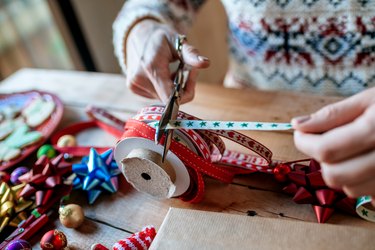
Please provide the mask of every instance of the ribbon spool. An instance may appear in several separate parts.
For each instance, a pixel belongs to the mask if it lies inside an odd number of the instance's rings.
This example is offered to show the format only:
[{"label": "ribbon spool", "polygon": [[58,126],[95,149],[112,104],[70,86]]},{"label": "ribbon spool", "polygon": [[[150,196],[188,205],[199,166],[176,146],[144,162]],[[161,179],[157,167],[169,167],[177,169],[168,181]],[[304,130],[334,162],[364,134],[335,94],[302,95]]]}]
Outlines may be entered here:
[{"label": "ribbon spool", "polygon": [[141,138],[137,138],[126,138],[118,143],[115,150],[115,158],[118,166],[122,166],[122,171],[128,182],[139,191],[147,193],[159,199],[164,199],[179,196],[185,192],[189,188],[190,180],[189,174],[183,162],[174,154],[170,152],[167,154],[165,162],[162,164],[161,156],[163,149],[162,145],[157,145],[152,141]]},{"label": "ribbon spool", "polygon": [[[122,138],[116,146],[114,155],[117,163],[121,168],[124,175],[130,184],[138,190],[159,198],[179,197],[185,201],[198,202],[203,198],[204,190],[203,175],[207,175],[226,183],[230,183],[235,175],[255,172],[259,171],[272,173],[272,154],[270,150],[258,142],[238,132],[231,130],[205,130],[197,131],[189,129],[183,129],[175,130],[170,149],[166,156],[166,164],[162,164],[161,159],[164,137],[158,146],[154,142],[155,130],[152,125],[161,118],[164,108],[159,106],[145,107],[134,117],[126,122]],[[244,154],[230,151],[225,149],[225,145],[221,137],[229,139],[238,143],[260,156]],[[178,119],[200,120],[200,119],[179,111]]]}]

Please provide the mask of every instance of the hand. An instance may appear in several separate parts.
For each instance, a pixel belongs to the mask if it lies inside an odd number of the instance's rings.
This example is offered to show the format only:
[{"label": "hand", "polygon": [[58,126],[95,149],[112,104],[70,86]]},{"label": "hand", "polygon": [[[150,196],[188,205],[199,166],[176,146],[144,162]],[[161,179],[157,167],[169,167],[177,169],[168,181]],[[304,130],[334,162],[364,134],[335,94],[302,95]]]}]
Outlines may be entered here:
[{"label": "hand", "polygon": [[[127,78],[127,86],[135,93],[148,98],[159,98],[166,104],[173,88],[172,73],[169,68],[169,64],[178,59],[177,53],[174,47],[175,41],[178,34],[173,28],[165,24],[162,24],[152,20],[143,20],[134,26],[128,37],[126,45],[126,60],[127,68],[126,72]],[[182,47],[182,55],[184,62],[192,67],[181,99],[181,104],[192,100],[194,96],[196,78],[198,73],[197,69],[208,67],[210,63],[209,59],[199,55],[198,51],[192,46],[184,43]]]},{"label": "hand", "polygon": [[295,130],[294,137],[295,144],[299,150],[317,160],[321,163],[323,177],[328,186],[338,189],[342,189],[348,196],[353,198],[365,195],[371,195],[373,198],[373,205],[375,205],[374,196],[375,198],[375,88],[372,88],[339,102],[325,107],[313,114],[308,116],[295,118],[291,121]]}]

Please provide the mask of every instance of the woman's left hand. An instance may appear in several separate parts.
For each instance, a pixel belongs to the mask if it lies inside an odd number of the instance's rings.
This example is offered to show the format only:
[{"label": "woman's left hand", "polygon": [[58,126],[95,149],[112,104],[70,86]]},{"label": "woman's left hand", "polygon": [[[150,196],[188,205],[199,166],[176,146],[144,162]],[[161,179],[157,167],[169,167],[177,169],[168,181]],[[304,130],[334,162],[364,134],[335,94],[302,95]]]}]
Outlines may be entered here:
[{"label": "woman's left hand", "polygon": [[341,189],[350,197],[356,198],[360,196],[369,195],[373,197],[373,205],[375,205],[375,95],[375,88],[371,88],[358,94],[337,103],[326,106],[317,112],[308,116],[293,118],[292,125],[295,130],[294,139],[297,148],[304,153],[320,162],[322,169],[322,176],[329,187],[337,189]]}]

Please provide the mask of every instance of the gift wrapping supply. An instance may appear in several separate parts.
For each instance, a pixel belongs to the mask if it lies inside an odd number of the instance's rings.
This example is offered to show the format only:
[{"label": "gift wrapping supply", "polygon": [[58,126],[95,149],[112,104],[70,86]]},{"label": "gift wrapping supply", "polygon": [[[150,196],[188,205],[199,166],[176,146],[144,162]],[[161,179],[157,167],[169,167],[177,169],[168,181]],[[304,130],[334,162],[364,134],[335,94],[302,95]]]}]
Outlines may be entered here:
[{"label": "gift wrapping supply", "polygon": [[372,198],[369,196],[363,196],[357,199],[356,207],[356,211],[359,216],[364,219],[373,222],[375,222],[375,209],[371,204]]},{"label": "gift wrapping supply", "polygon": [[[230,183],[236,174],[250,173],[258,171],[272,173],[272,153],[267,147],[247,136],[228,128],[224,123],[231,123],[229,127],[245,126],[243,122],[222,122],[225,129],[220,128],[221,121],[206,121],[207,129],[190,129],[194,126],[201,126],[204,121],[180,111],[177,118],[183,122],[176,126],[170,150],[166,156],[166,161],[171,163],[177,179],[172,183],[165,177],[165,173],[150,175],[152,169],[132,170],[138,174],[133,174],[125,160],[132,151],[138,148],[146,149],[162,155],[163,149],[163,141],[158,145],[154,143],[155,125],[161,118],[164,108],[160,106],[145,107],[132,119],[128,120],[125,126],[125,131],[115,150],[115,158],[127,179],[136,189],[150,194],[155,187],[170,187],[175,186],[175,191],[170,197],[179,197],[186,201],[197,202],[203,198],[204,188],[203,175],[207,175],[224,182]],[[258,155],[245,154],[226,150],[222,137],[238,143]],[[290,124],[247,122],[247,127],[262,128],[269,130],[290,129]],[[163,198],[170,198],[167,194]],[[193,123],[191,127],[189,121]],[[184,128],[190,126],[188,130]],[[215,125],[218,129],[213,129]]]},{"label": "gift wrapping supply", "polygon": [[[98,126],[120,139],[114,151],[114,157],[119,167],[130,184],[140,191],[151,194],[157,189],[166,189],[153,197],[162,198],[176,197],[189,202],[198,202],[203,198],[204,190],[203,176],[206,175],[226,183],[230,183],[236,174],[246,174],[256,172],[262,172],[274,175],[276,179],[286,184],[283,191],[294,196],[292,200],[299,204],[308,204],[312,206],[319,223],[324,223],[337,208],[355,215],[355,200],[348,197],[342,192],[329,189],[322,178],[319,163],[310,159],[301,160],[290,162],[283,162],[272,160],[272,153],[267,147],[247,136],[227,127],[232,127],[231,121],[202,121],[213,127],[215,122],[228,124],[225,129],[191,129],[187,127],[189,121],[193,121],[194,126],[199,125],[202,120],[182,112],[178,113],[177,121],[184,121],[184,123],[178,124],[179,128],[174,130],[171,145],[166,157],[165,167],[160,160],[165,138],[162,138],[159,144],[155,144],[155,125],[161,118],[164,108],[160,106],[145,107],[134,117],[124,122],[112,116],[103,109],[93,107],[88,111],[93,121],[73,125],[57,133],[51,140],[56,147],[56,143],[61,136],[68,134],[75,134],[90,127]],[[237,122],[236,126],[247,123],[257,130],[271,129],[276,130],[284,130],[291,129],[290,124],[286,123]],[[257,155],[227,150],[223,138],[231,140],[241,145]],[[82,156],[89,153],[89,148],[81,146],[57,148],[61,152]],[[309,166],[299,164],[305,161],[310,161]],[[107,148],[98,148],[99,151]],[[236,122],[232,123],[234,128]],[[146,165],[141,167],[136,166]]]},{"label": "gift wrapping supply", "polygon": [[[244,130],[267,131],[274,131],[291,130],[293,126],[289,123],[279,123],[259,122],[237,121],[219,121],[197,120],[175,120],[169,122],[166,129],[182,129],[205,130]],[[157,127],[159,122],[153,122],[148,124],[153,127]]]}]

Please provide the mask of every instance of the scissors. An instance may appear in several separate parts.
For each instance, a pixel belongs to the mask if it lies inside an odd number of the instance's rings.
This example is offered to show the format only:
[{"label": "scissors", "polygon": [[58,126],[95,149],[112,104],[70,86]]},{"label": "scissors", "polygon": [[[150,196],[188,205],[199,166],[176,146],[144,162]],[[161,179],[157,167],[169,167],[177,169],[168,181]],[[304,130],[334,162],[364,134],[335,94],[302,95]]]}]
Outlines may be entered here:
[{"label": "scissors", "polygon": [[179,59],[179,63],[177,71],[174,80],[174,87],[168,102],[165,108],[161,118],[157,127],[156,126],[155,143],[158,145],[163,135],[165,135],[164,146],[162,157],[162,162],[164,162],[165,158],[170,146],[172,139],[173,134],[173,130],[167,129],[166,128],[168,124],[171,120],[177,120],[178,112],[179,112],[180,100],[181,95],[186,83],[187,75],[185,72],[185,64],[182,58],[182,49],[183,43],[187,38],[183,35],[179,35],[175,42],[175,48],[177,52]]}]

